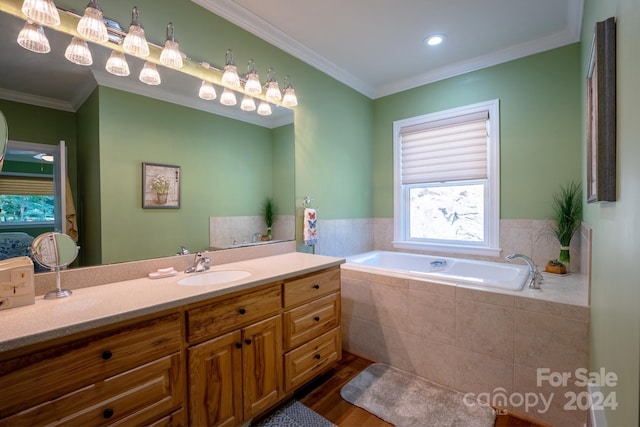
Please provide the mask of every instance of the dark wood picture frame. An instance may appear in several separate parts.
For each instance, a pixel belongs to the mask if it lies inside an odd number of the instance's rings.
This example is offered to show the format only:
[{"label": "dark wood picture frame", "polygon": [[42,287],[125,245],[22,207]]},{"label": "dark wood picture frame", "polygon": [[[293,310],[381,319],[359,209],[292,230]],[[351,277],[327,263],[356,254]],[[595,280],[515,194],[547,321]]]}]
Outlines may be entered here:
[{"label": "dark wood picture frame", "polygon": [[616,201],[616,25],[615,18],[611,17],[604,21],[596,23],[591,55],[587,77],[587,186],[587,202]]},{"label": "dark wood picture frame", "polygon": [[[179,166],[150,163],[142,162],[142,209],[176,209],[180,208],[180,190],[181,178]],[[156,190],[161,188],[161,192]]]}]

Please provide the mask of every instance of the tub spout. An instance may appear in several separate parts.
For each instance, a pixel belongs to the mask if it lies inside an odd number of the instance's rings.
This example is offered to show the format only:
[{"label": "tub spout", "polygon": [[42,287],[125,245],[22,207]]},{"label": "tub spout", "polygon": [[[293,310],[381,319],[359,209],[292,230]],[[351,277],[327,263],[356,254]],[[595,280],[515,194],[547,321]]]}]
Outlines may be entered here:
[{"label": "tub spout", "polygon": [[505,259],[508,263],[518,258],[523,259],[527,264],[529,268],[529,282],[528,287],[532,289],[540,289],[540,283],[543,279],[543,277],[534,263],[528,256],[516,253],[506,256]]}]

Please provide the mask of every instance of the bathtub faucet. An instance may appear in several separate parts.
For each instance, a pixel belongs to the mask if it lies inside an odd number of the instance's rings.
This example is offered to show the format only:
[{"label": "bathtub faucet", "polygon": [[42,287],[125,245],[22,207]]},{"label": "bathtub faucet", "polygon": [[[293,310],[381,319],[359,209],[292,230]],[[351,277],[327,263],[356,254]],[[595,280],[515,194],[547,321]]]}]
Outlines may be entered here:
[{"label": "bathtub faucet", "polygon": [[543,279],[542,275],[539,271],[537,267],[529,257],[525,255],[516,253],[506,256],[505,259],[508,262],[512,262],[512,260],[519,258],[523,259],[527,264],[529,268],[529,282],[528,287],[532,289],[540,289],[540,283]]}]

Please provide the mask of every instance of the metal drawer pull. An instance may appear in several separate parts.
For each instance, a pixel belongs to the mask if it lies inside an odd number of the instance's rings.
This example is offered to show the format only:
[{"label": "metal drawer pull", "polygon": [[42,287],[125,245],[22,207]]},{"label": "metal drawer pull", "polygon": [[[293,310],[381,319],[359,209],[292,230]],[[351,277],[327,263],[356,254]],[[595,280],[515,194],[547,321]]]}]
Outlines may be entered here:
[{"label": "metal drawer pull", "polygon": [[314,320],[317,322],[320,321],[320,317],[316,316],[315,318],[314,316]]},{"label": "metal drawer pull", "polygon": [[102,359],[105,360],[110,360],[113,355],[111,351],[109,350],[104,350],[102,354]]},{"label": "metal drawer pull", "polygon": [[240,342],[236,342],[235,344],[236,348],[240,349],[241,347],[242,349],[242,343]]},{"label": "metal drawer pull", "polygon": [[320,287],[320,285],[318,284],[314,284],[312,287],[315,289],[319,289]]},{"label": "metal drawer pull", "polygon": [[243,315],[247,312],[246,311],[244,308],[240,308],[239,311],[240,314]]},{"label": "metal drawer pull", "polygon": [[321,356],[319,355],[321,354],[317,354],[313,357],[318,360],[319,360]]},{"label": "metal drawer pull", "polygon": [[108,408],[103,411],[103,416],[106,420],[107,419],[111,418],[114,414],[114,410],[110,408]]},{"label": "metal drawer pull", "polygon": [[245,339],[245,343],[248,345],[251,345],[252,341],[251,339]]}]

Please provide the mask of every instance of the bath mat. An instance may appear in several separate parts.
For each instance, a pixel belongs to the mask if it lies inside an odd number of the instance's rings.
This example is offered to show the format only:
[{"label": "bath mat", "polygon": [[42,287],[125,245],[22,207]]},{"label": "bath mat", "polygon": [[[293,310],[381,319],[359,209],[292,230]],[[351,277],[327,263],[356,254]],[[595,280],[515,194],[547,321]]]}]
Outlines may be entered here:
[{"label": "bath mat", "polygon": [[382,363],[376,363],[371,365],[355,377],[341,389],[341,396],[347,401],[398,427],[493,427],[495,422],[495,412],[491,407],[478,404],[467,405],[463,399],[465,395]]},{"label": "bath mat", "polygon": [[255,423],[250,425],[253,427],[336,427],[335,425],[297,400],[292,400],[271,414]]}]

